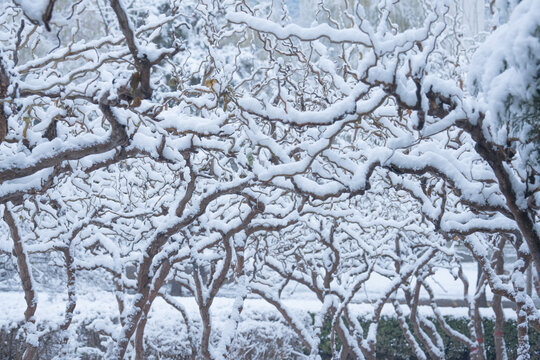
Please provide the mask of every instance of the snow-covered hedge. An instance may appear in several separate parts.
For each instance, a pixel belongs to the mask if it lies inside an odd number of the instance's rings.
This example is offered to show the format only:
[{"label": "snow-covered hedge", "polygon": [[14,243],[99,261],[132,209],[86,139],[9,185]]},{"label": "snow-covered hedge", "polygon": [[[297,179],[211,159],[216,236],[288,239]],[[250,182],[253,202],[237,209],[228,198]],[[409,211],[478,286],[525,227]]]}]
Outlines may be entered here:
[{"label": "snow-covered hedge", "polygon": [[[299,339],[275,313],[271,312],[250,312],[241,324],[236,337],[227,352],[232,359],[255,360],[304,359],[307,354]],[[92,317],[98,314],[87,313],[87,317],[79,319],[68,332],[49,330],[42,335],[39,342],[38,355],[40,360],[98,360],[106,357],[107,349],[111,344],[111,339],[98,325],[115,320],[103,318],[97,319]],[[192,359],[187,330],[181,319],[161,318],[149,326],[145,335],[145,358],[151,360],[157,359],[168,360]],[[411,360],[416,358],[408,343],[403,337],[396,318],[389,316],[383,316],[378,327],[377,336],[377,359]],[[3,322],[0,326],[0,359],[19,359],[24,349],[24,341],[18,334],[18,328],[15,322],[7,323]],[[443,337],[446,360],[469,359],[469,348],[447,336],[439,329]],[[516,321],[511,319],[505,322],[504,331],[507,352],[510,359],[516,359],[517,342]],[[493,317],[489,316],[482,319],[485,332],[484,342],[487,359],[495,359],[495,353],[493,333],[494,329]],[[332,348],[330,334],[331,322],[327,319],[322,330],[319,354],[323,360],[332,359]],[[529,333],[531,347],[530,352],[532,358],[540,358],[540,334],[531,329]],[[467,333],[467,318],[462,316],[446,316],[446,320],[454,329]],[[365,318],[360,318],[360,322],[366,329],[370,322]],[[306,312],[306,322],[310,318]],[[214,340],[218,342],[219,333]]]}]

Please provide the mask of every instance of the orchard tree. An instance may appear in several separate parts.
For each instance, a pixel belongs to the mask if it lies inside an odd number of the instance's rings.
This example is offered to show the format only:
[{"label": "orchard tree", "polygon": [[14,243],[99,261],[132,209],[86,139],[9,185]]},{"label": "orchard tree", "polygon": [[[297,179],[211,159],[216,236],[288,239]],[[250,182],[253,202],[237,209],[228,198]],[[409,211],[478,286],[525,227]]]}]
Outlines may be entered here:
[{"label": "orchard tree", "polygon": [[[472,359],[486,359],[479,298],[487,286],[492,290],[497,359],[507,358],[502,329],[504,323],[503,298],[517,306],[519,359],[529,358],[528,326],[540,331],[540,315],[523,282],[528,267],[540,272],[538,94],[540,7],[534,0],[487,2],[486,30],[472,36],[465,32],[461,1],[322,1],[312,8],[312,17],[295,24],[285,2],[218,0],[101,1],[13,0],[0,4],[0,197],[4,236],[0,245],[1,259],[12,259],[27,303],[24,319],[17,327],[24,341],[21,358],[35,359],[44,333],[63,331],[62,357],[78,353],[74,321],[78,290],[97,280],[115,296],[118,317],[99,330],[109,343],[102,357],[147,359],[151,351],[144,336],[155,299],[162,298],[184,318],[191,358],[218,359],[235,357],[231,350],[238,338],[244,305],[250,296],[260,297],[273,306],[282,321],[299,340],[305,357],[319,359],[322,331],[329,320],[333,358],[376,358],[376,336],[384,306],[392,307],[407,342],[418,359],[447,357],[440,330],[469,349]],[[436,271],[449,271],[462,282],[469,316],[467,335],[452,328],[442,316],[433,287]],[[62,320],[51,324],[37,319],[39,272],[53,274],[64,283],[68,299]],[[322,304],[312,321],[291,311],[284,302],[292,285],[302,286]],[[455,245],[465,245],[482,271],[472,295]],[[212,306],[225,289],[233,289],[234,302],[225,325],[212,321]],[[166,288],[172,280],[194,298],[199,314],[190,313]],[[355,301],[370,301],[367,332],[351,305]],[[362,295],[372,278],[386,280],[389,286],[371,299]],[[435,316],[430,320],[418,310],[424,293]],[[504,245],[512,247],[518,260],[505,266]]]}]

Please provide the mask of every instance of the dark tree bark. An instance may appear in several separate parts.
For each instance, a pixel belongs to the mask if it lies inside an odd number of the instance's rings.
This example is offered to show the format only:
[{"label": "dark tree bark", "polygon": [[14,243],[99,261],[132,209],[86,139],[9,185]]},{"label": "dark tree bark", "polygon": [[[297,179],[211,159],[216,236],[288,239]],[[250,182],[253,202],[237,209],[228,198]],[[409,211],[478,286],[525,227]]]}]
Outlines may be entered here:
[{"label": "dark tree bark", "polygon": [[[17,260],[17,268],[24,292],[25,301],[27,306],[24,315],[26,324],[35,324],[35,320],[34,316],[37,308],[37,300],[32,280],[32,276],[26,252],[16,224],[10,211],[6,206],[4,209],[4,213],[3,217],[10,230],[10,232],[13,242],[13,253]],[[37,353],[38,347],[34,342],[27,342],[25,350],[22,357],[22,360],[32,360]]]}]

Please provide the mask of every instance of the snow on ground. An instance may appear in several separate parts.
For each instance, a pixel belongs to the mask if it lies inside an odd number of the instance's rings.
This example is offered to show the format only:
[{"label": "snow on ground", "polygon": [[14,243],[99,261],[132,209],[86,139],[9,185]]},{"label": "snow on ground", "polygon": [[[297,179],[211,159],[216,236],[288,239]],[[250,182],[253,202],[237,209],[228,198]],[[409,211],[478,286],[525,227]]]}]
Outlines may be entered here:
[{"label": "snow on ground", "polygon": [[[92,326],[96,327],[113,325],[104,323],[105,319],[115,319],[119,315],[115,299],[111,293],[100,291],[95,291],[79,297],[75,311],[74,322],[80,322],[86,319],[96,319]],[[39,293],[39,298],[36,316],[38,323],[59,323],[63,318],[66,300],[66,296],[62,294]],[[23,320],[25,307],[24,294],[20,292],[4,292],[2,295],[0,317],[0,327],[10,327],[15,323]],[[246,299],[242,318],[249,319],[261,317],[279,319],[280,315],[273,306],[262,299],[256,298]],[[160,298],[156,298],[151,310],[150,319],[162,325],[173,322],[183,322],[181,314]],[[287,308],[301,317],[307,316],[309,312],[318,312],[322,305],[318,300],[312,299],[291,298],[283,301]],[[213,320],[218,323],[225,321],[233,308],[234,298],[217,297],[211,307]],[[198,308],[193,297],[175,297],[183,305],[193,319],[197,321],[199,317]],[[356,303],[351,305],[351,311],[359,316],[371,315],[372,305],[368,303]],[[467,308],[460,307],[456,308],[442,307],[441,311],[444,316],[467,317]],[[394,310],[392,306],[386,305],[383,310],[383,316],[394,316]],[[420,306],[420,312],[426,316],[432,316],[432,310],[427,306]],[[491,317],[495,316],[490,308],[481,308],[482,316]],[[510,319],[515,319],[515,312],[511,309],[504,309],[506,317]],[[110,332],[115,330],[104,328]],[[405,306],[403,311],[407,314]]]},{"label": "snow on ground", "polygon": [[[84,294],[78,294],[75,322],[85,319],[97,319],[93,326],[106,326],[99,323],[99,319],[116,319],[118,315],[117,305],[113,294],[99,289],[86,289]],[[302,285],[293,284],[287,286],[282,293],[283,302],[292,311],[301,316],[307,316],[307,312],[316,312],[322,307],[315,295]],[[352,302],[351,309],[358,315],[370,316],[372,309],[372,305],[390,284],[389,280],[374,273]],[[67,296],[62,293],[50,293],[43,291],[38,294],[37,320],[41,323],[59,323],[63,318]],[[0,301],[0,327],[9,326],[10,323],[23,320],[25,307],[24,294],[18,291],[4,291]],[[431,282],[437,299],[445,299],[456,300],[463,299],[463,287],[461,281],[455,280],[449,270],[441,269],[434,274]],[[278,319],[280,316],[273,306],[262,299],[251,297],[246,300],[243,313],[243,319],[259,317]],[[220,322],[226,320],[233,307],[234,297],[234,289],[225,287],[212,305],[212,315],[215,321]],[[161,298],[157,298],[153,304],[150,317],[159,323],[182,322],[181,315]],[[178,301],[183,304],[194,320],[199,320],[198,307],[193,297],[177,297]],[[477,267],[475,263],[464,263],[464,271],[470,282],[469,290],[471,294],[475,288]],[[442,307],[441,310],[444,315],[467,317],[467,309],[463,307]],[[392,306],[386,305],[383,311],[383,316],[394,316],[394,310]],[[428,306],[420,306],[421,312],[428,316],[433,314]],[[494,316],[493,311],[489,309],[481,309],[483,316]],[[505,309],[507,318],[515,318],[515,312],[510,309]],[[486,291],[488,301],[492,298],[492,294],[488,287]],[[421,298],[426,299],[425,293]],[[407,311],[405,305],[403,311]]]}]

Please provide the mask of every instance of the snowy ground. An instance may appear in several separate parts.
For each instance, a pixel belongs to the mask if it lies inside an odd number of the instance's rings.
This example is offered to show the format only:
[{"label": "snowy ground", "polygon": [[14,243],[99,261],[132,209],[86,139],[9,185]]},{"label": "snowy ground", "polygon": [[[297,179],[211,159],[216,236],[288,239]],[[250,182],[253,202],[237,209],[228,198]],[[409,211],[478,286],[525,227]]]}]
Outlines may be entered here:
[{"label": "snowy ground", "polygon": [[[112,294],[105,292],[96,292],[79,296],[75,313],[74,321],[78,322],[81,317],[96,319],[112,319],[117,317],[117,309],[115,300]],[[46,323],[57,323],[62,321],[65,308],[65,295],[40,293],[36,316],[39,322]],[[4,292],[2,296],[2,304],[0,314],[0,327],[7,326],[11,323],[24,320],[25,303],[23,293],[19,292]],[[159,297],[157,298],[152,307],[150,319],[163,323],[182,321],[179,313]],[[243,314],[249,318],[257,317],[257,314],[274,317],[279,315],[272,305],[261,299],[246,299]],[[321,307],[321,303],[313,299],[292,298],[284,300],[285,305],[291,310],[301,316],[311,312],[317,312]],[[233,307],[234,298],[217,297],[212,306],[212,315],[215,321],[219,322],[225,320]],[[176,297],[194,319],[198,319],[198,309],[193,297]],[[447,307],[440,310],[445,316],[467,317],[467,309],[462,307],[455,308]],[[372,310],[371,304],[351,304],[352,311],[358,315],[369,315]],[[383,310],[383,316],[392,316],[394,312],[392,306],[386,306]],[[431,309],[427,306],[421,306],[420,311],[426,316],[432,315]],[[489,317],[494,316],[492,309],[481,309],[482,315]],[[506,316],[510,319],[515,318],[515,312],[510,309],[505,309]]]},{"label": "snowy ground", "polygon": [[[70,330],[70,342],[61,349],[66,353],[54,359],[71,359],[82,354],[93,354],[98,358],[103,357],[114,345],[114,339],[118,337],[121,330],[117,304],[113,293],[86,287],[78,291],[77,305]],[[261,298],[246,298],[234,342],[239,342],[231,348],[261,353],[260,358],[304,358],[294,352],[298,349],[298,339],[290,327],[285,324],[281,314],[271,305]],[[149,339],[147,346],[156,349],[156,353],[189,354],[191,339],[199,339],[201,323],[197,305],[193,297],[175,297],[185,308],[192,322],[194,332],[190,334],[180,313],[158,296],[153,303],[144,335]],[[63,322],[67,298],[66,293],[41,291],[38,295],[38,303],[36,317],[38,328],[44,335]],[[309,329],[312,324],[310,313],[318,313],[322,305],[313,295],[300,286],[291,286],[282,292],[284,304],[292,315]],[[23,321],[26,306],[23,291],[2,291],[0,298],[0,329],[15,329]],[[221,335],[228,331],[230,324],[227,320],[233,309],[232,289],[224,289],[214,301],[211,308],[212,326],[212,343],[217,344]],[[369,318],[373,310],[372,302],[382,294],[389,285],[388,280],[378,277],[372,277],[350,307],[351,313],[359,317]],[[464,296],[461,283],[454,280],[448,271],[440,271],[435,274],[432,284],[438,298],[459,300]],[[446,316],[468,318],[468,309],[464,307],[440,307],[441,313]],[[96,344],[87,343],[76,334],[99,334],[99,350]],[[466,270],[473,289],[476,277],[476,266],[472,263]],[[386,305],[381,315],[391,317],[396,316],[393,306]],[[425,316],[432,317],[433,313],[429,306],[419,306],[419,312]],[[480,308],[481,316],[495,318],[491,308]],[[516,315],[514,310],[505,307],[504,312],[507,319],[515,320]],[[268,355],[277,349],[284,353],[281,355]],[[406,315],[409,309],[403,305],[402,309]],[[488,300],[492,296],[488,290]]]},{"label": "snowy ground", "polygon": [[[87,324],[97,330],[102,329],[113,335],[117,330],[118,308],[114,297],[111,293],[97,289],[87,289],[79,292],[74,322]],[[308,312],[318,312],[322,305],[314,295],[300,285],[287,286],[282,295],[283,301],[287,308],[301,318],[309,319]],[[42,291],[38,293],[38,304],[36,316],[38,323],[45,324],[59,323],[63,318],[67,296],[63,293],[53,293]],[[354,300],[350,309],[359,316],[369,316],[373,308],[372,303],[386,290],[390,283],[387,279],[374,275]],[[0,302],[0,327],[11,327],[23,319],[25,307],[24,294],[19,291],[3,291]],[[184,325],[181,315],[161,298],[157,298],[152,307],[149,325],[150,329],[157,326],[156,331],[163,328],[177,328]],[[438,299],[458,300],[463,299],[463,287],[460,281],[453,278],[448,270],[440,270],[433,277],[432,284]],[[257,321],[274,321],[282,318],[279,313],[263,299],[253,297],[246,300],[242,317],[247,323],[257,318]],[[233,307],[233,289],[224,289],[215,300],[211,309],[214,324],[220,324],[226,320]],[[197,322],[200,318],[194,297],[176,297],[179,302],[183,304],[193,320]],[[443,315],[467,317],[467,309],[463,307],[448,307],[440,308]],[[465,273],[469,279],[471,293],[475,287],[476,275],[476,265],[471,263],[464,266]],[[394,316],[394,308],[387,304],[383,310],[383,316]],[[420,312],[427,316],[432,315],[431,307],[427,306],[420,306]],[[495,314],[490,308],[482,308],[482,316],[491,317]],[[511,309],[504,309],[507,319],[515,319],[515,312]],[[488,301],[492,298],[492,294],[487,287]],[[402,309],[407,313],[407,307]]]}]

